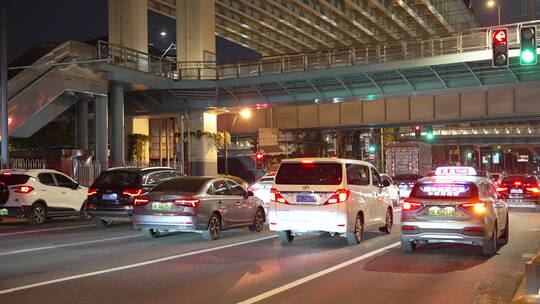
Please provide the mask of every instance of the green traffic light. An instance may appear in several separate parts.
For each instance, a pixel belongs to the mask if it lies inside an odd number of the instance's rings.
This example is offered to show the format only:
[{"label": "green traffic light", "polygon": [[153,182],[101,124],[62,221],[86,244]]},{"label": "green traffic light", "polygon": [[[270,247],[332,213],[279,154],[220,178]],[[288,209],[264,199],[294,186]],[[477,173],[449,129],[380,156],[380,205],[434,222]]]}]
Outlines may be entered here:
[{"label": "green traffic light", "polygon": [[522,51],[521,56],[522,63],[526,64],[531,63],[535,61],[535,56],[531,49],[527,49]]},{"label": "green traffic light", "polygon": [[370,145],[368,150],[371,154],[372,153],[376,151],[376,147],[374,145]]},{"label": "green traffic light", "polygon": [[467,154],[467,158],[470,159],[472,158],[472,152],[468,152]]},{"label": "green traffic light", "polygon": [[426,139],[429,140],[433,140],[434,138],[434,134],[432,132],[428,132],[426,135]]}]

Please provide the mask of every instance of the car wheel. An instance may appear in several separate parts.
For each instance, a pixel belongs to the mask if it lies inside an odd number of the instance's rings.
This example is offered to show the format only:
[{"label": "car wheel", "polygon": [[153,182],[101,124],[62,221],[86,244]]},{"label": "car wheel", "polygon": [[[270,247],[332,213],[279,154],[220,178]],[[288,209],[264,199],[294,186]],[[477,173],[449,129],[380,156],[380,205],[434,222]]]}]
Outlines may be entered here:
[{"label": "car wheel", "polygon": [[506,225],[504,230],[498,240],[498,243],[502,245],[504,245],[508,243],[509,235],[509,218],[507,214],[506,219]]},{"label": "car wheel", "polygon": [[92,219],[93,217],[87,212],[86,207],[87,202],[85,201],[82,206],[80,211],[79,218],[82,220],[87,221]]},{"label": "car wheel", "polygon": [[385,222],[385,226],[379,228],[380,231],[386,234],[390,234],[392,229],[393,223],[393,213],[390,207],[387,210]]},{"label": "car wheel", "polygon": [[158,231],[160,230],[148,228],[144,228],[143,231],[143,233],[144,237],[149,238],[156,238],[160,236],[162,234]]},{"label": "car wheel", "polygon": [[405,240],[401,240],[401,249],[403,252],[407,252],[410,253],[415,251],[416,247],[416,243],[415,243],[412,241]]},{"label": "car wheel", "polygon": [[216,214],[214,214],[210,217],[207,229],[203,231],[202,235],[205,240],[216,240],[219,238],[221,230],[221,222],[219,216]]},{"label": "car wheel", "polygon": [[348,232],[346,233],[347,243],[350,245],[356,245],[360,243],[363,237],[364,227],[363,219],[362,218],[360,214],[358,214],[356,218],[355,223],[354,229],[352,232]]},{"label": "car wheel", "polygon": [[41,203],[36,203],[32,208],[29,214],[29,221],[30,225],[40,225],[44,223],[46,223],[45,222],[47,218],[47,209],[45,205]]},{"label": "car wheel", "polygon": [[104,228],[106,228],[112,226],[113,222],[114,221],[108,220],[107,220],[99,218],[95,218],[94,221],[97,227]]},{"label": "car wheel", "polygon": [[294,236],[290,230],[286,230],[284,231],[278,231],[279,238],[282,244],[288,244],[292,242],[294,238]]},{"label": "car wheel", "polygon": [[494,256],[497,250],[497,225],[495,224],[493,228],[493,232],[491,237],[490,240],[484,243],[482,249],[484,255],[487,256]]},{"label": "car wheel", "polygon": [[265,222],[264,211],[260,208],[259,207],[257,211],[256,211],[254,220],[253,224],[249,226],[250,231],[255,232],[261,232],[263,228],[264,220]]},{"label": "car wheel", "polygon": [[4,183],[0,183],[0,204],[4,204],[8,201],[9,197],[9,189]]}]

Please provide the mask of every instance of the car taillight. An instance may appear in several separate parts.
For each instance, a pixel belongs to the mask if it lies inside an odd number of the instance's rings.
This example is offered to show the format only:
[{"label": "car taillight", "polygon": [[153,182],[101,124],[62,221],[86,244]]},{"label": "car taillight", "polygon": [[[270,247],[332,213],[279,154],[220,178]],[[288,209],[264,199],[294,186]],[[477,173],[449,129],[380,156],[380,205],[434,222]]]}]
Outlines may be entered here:
[{"label": "car taillight", "polygon": [[131,197],[136,197],[140,196],[143,192],[143,189],[127,189],[122,192],[123,195],[127,195]]},{"label": "car taillight", "polygon": [[496,191],[497,189],[497,192],[501,193],[499,192],[505,192],[509,189],[507,187],[503,187],[499,186],[501,187],[497,187]]},{"label": "car taillight", "polygon": [[339,203],[343,203],[347,201],[350,195],[350,190],[346,189],[339,189],[323,204],[326,205]]},{"label": "car taillight", "polygon": [[253,192],[254,191],[257,189],[255,186],[252,186],[248,188],[248,190]]},{"label": "car taillight", "polygon": [[407,185],[409,188],[413,188],[415,184],[416,183],[410,183]]},{"label": "car taillight", "polygon": [[284,204],[289,204],[285,198],[274,188],[272,188],[270,192],[270,198],[271,202],[279,203]]},{"label": "car taillight", "polygon": [[190,198],[187,198],[183,199],[177,199],[173,202],[177,205],[193,207],[198,207],[200,203],[201,202],[197,199]]},{"label": "car taillight", "polygon": [[523,184],[522,183],[521,181],[515,181],[514,184],[515,186],[519,186]]},{"label": "car taillight", "polygon": [[487,206],[485,202],[475,202],[473,203],[466,203],[461,205],[463,208],[469,211],[473,211],[476,213],[482,214],[486,212]]},{"label": "car taillight", "polygon": [[149,199],[145,197],[137,197],[139,198],[135,198],[134,203],[135,206],[140,206],[145,205],[149,203]]},{"label": "car taillight", "polygon": [[416,202],[409,200],[405,200],[402,204],[402,210],[404,210],[409,211],[418,209],[423,206],[423,204],[418,202]]},{"label": "car taillight", "polygon": [[533,193],[539,193],[540,191],[540,189],[537,187],[527,187],[526,190]]},{"label": "car taillight", "polygon": [[33,187],[29,186],[18,186],[14,188],[16,193],[26,194],[31,192],[35,189]]},{"label": "car taillight", "polygon": [[87,196],[89,196],[96,195],[97,193],[97,189],[89,188],[87,191]]}]

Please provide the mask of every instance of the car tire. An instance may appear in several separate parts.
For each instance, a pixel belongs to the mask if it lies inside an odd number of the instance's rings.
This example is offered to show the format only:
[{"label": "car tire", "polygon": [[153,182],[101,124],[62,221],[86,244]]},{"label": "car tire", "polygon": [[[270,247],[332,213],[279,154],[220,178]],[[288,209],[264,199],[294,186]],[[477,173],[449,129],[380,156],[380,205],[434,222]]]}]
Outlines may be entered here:
[{"label": "car tire", "polygon": [[4,205],[8,200],[9,198],[9,190],[8,186],[3,183],[0,183],[0,204]]},{"label": "car tire", "polygon": [[290,230],[287,230],[283,231],[278,231],[278,235],[280,240],[282,244],[289,244],[293,241],[294,237],[294,236]]},{"label": "car tire", "polygon": [[92,219],[93,217],[87,212],[86,207],[87,202],[85,201],[82,206],[79,214],[79,218],[84,221],[88,221]]},{"label": "car tire", "polygon": [[387,211],[385,221],[385,226],[379,228],[380,231],[386,234],[390,234],[392,230],[393,222],[393,212],[391,208],[388,208]]},{"label": "car tire", "polygon": [[492,256],[496,254],[497,248],[497,225],[495,224],[493,228],[493,232],[490,240],[489,241],[484,243],[482,247],[482,249],[483,255],[488,256]]},{"label": "car tire", "polygon": [[32,207],[29,213],[28,219],[30,225],[41,225],[45,223],[47,219],[47,207],[42,203],[37,203],[32,206]]},{"label": "car tire", "polygon": [[253,232],[260,232],[263,230],[263,226],[265,221],[264,210],[263,212],[262,208],[258,208],[255,214],[255,216],[253,224],[249,226],[249,230]]},{"label": "car tire", "polygon": [[95,218],[94,221],[97,227],[102,228],[106,228],[112,226],[113,222],[114,221],[109,220],[105,220],[100,218]]},{"label": "car tire", "polygon": [[404,252],[411,253],[415,251],[416,249],[416,243],[415,243],[412,241],[405,240],[401,240],[401,250]]},{"label": "car tire", "polygon": [[506,225],[504,230],[498,240],[498,242],[500,245],[504,245],[508,243],[509,235],[509,218],[507,214],[506,219]]},{"label": "car tire", "polygon": [[149,239],[156,238],[160,237],[161,233],[160,234],[159,230],[150,228],[145,228],[141,230],[143,230],[143,233],[144,237],[149,238]]},{"label": "car tire", "polygon": [[213,240],[217,240],[219,238],[221,230],[221,222],[220,217],[216,214],[214,212],[210,218],[208,224],[207,229],[202,232],[202,235],[204,239],[209,241]]},{"label": "car tire", "polygon": [[354,230],[351,232],[347,232],[346,235],[347,243],[350,245],[356,245],[360,243],[362,241],[363,237],[364,228],[364,224],[362,216],[358,214],[355,220]]}]

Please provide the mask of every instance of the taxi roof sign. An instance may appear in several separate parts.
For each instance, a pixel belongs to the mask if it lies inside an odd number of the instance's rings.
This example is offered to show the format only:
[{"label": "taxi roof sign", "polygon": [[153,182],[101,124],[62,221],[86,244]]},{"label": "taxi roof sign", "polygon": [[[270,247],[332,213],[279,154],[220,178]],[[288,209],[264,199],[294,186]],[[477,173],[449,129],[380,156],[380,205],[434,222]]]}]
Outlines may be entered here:
[{"label": "taxi roof sign", "polygon": [[437,176],[475,176],[476,174],[476,170],[472,167],[459,167],[455,166],[453,167],[438,167],[435,172],[436,177]]}]

